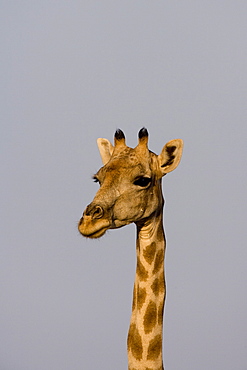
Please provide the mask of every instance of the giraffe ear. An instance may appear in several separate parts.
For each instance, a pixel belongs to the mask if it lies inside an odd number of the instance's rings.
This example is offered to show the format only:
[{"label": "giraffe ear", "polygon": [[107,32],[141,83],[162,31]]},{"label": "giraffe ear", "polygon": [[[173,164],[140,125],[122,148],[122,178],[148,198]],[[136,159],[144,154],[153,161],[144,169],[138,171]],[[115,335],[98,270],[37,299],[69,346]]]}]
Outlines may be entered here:
[{"label": "giraffe ear", "polygon": [[163,148],[160,155],[158,157],[158,161],[159,165],[162,175],[163,176],[168,173],[174,170],[178,165],[180,161],[182,156],[183,146],[183,140],[179,139],[175,139],[168,142]]},{"label": "giraffe ear", "polygon": [[110,159],[112,155],[114,147],[112,145],[107,139],[99,138],[98,140],[97,138],[97,143],[102,160],[103,164],[105,165]]}]

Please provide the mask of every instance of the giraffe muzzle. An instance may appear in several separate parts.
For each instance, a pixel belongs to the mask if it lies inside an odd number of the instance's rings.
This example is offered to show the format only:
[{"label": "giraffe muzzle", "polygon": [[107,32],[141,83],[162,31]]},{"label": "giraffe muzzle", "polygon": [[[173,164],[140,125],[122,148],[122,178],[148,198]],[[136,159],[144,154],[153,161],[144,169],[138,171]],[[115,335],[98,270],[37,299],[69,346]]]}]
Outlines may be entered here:
[{"label": "giraffe muzzle", "polygon": [[106,217],[105,218],[105,213],[103,208],[102,207],[98,205],[94,205],[91,203],[92,204],[88,205],[84,212],[82,217],[79,222],[78,227],[79,232],[84,236],[86,237],[93,238],[97,238],[102,236],[111,225],[111,220]]}]

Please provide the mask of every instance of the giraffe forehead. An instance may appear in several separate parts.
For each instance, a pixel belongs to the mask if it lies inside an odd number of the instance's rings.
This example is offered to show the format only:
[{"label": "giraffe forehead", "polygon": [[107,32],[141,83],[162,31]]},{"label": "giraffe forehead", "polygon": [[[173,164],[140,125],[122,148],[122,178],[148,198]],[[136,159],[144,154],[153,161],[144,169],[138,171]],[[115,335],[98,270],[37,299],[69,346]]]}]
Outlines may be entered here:
[{"label": "giraffe forehead", "polygon": [[118,163],[125,162],[134,163],[136,164],[141,162],[145,162],[146,158],[147,160],[148,155],[143,156],[137,155],[139,154],[136,148],[132,148],[125,146],[122,150],[118,151],[114,151],[113,156],[112,154],[111,162],[116,161],[120,162]]},{"label": "giraffe forehead", "polygon": [[97,172],[99,176],[108,176],[116,178],[116,176],[126,175],[129,176],[151,176],[152,171],[150,165],[150,161],[144,158],[140,158],[134,151],[134,149],[129,148],[128,152],[127,149],[120,153],[120,155],[113,155],[110,161],[103,167]]},{"label": "giraffe forehead", "polygon": [[144,173],[148,171],[152,171],[154,162],[157,156],[152,152],[148,150],[144,151],[141,151],[136,148],[124,147],[121,151],[114,152],[109,162],[103,167],[105,171],[112,171],[116,170],[120,171],[126,169],[130,170],[138,169],[143,171]]}]

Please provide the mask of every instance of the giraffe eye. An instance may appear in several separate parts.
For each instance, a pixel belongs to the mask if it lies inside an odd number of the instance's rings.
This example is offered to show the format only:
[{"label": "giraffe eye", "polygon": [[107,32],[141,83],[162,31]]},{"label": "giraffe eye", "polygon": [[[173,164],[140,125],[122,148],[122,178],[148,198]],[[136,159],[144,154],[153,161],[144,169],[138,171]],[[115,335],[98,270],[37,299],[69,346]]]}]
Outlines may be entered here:
[{"label": "giraffe eye", "polygon": [[139,186],[144,187],[148,186],[151,182],[151,178],[144,177],[141,177],[137,178],[134,182],[134,184]]},{"label": "giraffe eye", "polygon": [[93,176],[93,181],[96,183],[100,183],[99,179],[95,176]]}]

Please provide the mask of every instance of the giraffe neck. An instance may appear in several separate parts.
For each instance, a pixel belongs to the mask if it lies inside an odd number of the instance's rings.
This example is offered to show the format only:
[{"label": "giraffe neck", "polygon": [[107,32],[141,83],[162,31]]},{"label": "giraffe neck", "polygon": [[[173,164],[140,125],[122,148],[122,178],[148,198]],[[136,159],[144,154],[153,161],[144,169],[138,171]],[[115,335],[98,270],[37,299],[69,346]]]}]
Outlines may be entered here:
[{"label": "giraffe neck", "polygon": [[163,370],[162,351],[162,339],[163,313],[165,297],[164,259],[165,247],[165,239],[163,227],[162,210],[159,215],[152,219],[141,225],[137,225],[137,264],[134,288],[133,299],[132,313],[128,337],[128,362],[129,370]]}]

